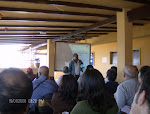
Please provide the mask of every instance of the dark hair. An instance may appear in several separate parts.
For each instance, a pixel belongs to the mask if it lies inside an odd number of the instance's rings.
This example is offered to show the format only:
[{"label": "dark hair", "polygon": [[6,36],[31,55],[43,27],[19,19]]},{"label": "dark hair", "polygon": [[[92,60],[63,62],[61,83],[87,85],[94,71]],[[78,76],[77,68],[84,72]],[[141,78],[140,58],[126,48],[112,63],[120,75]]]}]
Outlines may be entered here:
[{"label": "dark hair", "polygon": [[75,53],[74,52],[73,57],[76,55],[79,56],[77,55],[79,54]]},{"label": "dark hair", "polygon": [[150,70],[148,70],[143,76],[142,84],[141,85],[140,90],[138,94],[136,100],[136,104],[139,96],[142,92],[144,89],[146,92],[146,96],[145,97],[148,102],[150,108]]},{"label": "dark hair", "polygon": [[[8,113],[12,113],[14,114],[21,111],[25,110],[26,107],[28,103],[28,99],[30,99],[32,94],[33,89],[31,80],[27,77],[27,76],[22,70],[15,68],[10,68],[5,70],[0,73],[0,102],[1,100],[0,107],[0,112],[2,113],[6,112]],[[22,101],[19,100],[23,99],[22,100]]]},{"label": "dark hair", "polygon": [[117,73],[117,67],[116,66],[112,66],[111,69],[115,70]]},{"label": "dark hair", "polygon": [[68,67],[66,66],[64,66],[62,70],[64,74],[65,73],[69,73],[70,71]]},{"label": "dark hair", "polygon": [[92,65],[88,65],[86,69],[87,70],[93,69],[93,66]]},{"label": "dark hair", "polygon": [[110,68],[107,72],[107,76],[105,77],[107,77],[109,81],[113,81],[114,83],[115,79],[116,81],[117,75],[116,71],[115,71],[111,69]]},{"label": "dark hair", "polygon": [[[106,109],[113,107],[115,102],[114,99],[112,99],[112,97],[107,95],[106,90],[104,79],[102,75],[99,71],[95,69],[90,69],[92,70],[86,70],[83,75],[81,79],[81,85],[82,89],[81,92],[82,100],[87,100],[90,106],[93,110],[97,112],[101,112],[103,114],[108,110]],[[112,102],[113,100],[114,102]]]},{"label": "dark hair", "polygon": [[73,75],[63,75],[62,79],[61,80],[60,85],[58,89],[58,93],[59,92],[62,94],[60,96],[62,97],[62,101],[63,99],[66,103],[75,105],[76,103],[76,99],[78,87],[78,85],[77,81]]},{"label": "dark hair", "polygon": [[146,72],[150,70],[150,67],[148,66],[143,66],[142,68],[141,66],[140,72],[139,70],[140,73],[140,77],[142,81],[144,77],[144,76],[146,73]]}]

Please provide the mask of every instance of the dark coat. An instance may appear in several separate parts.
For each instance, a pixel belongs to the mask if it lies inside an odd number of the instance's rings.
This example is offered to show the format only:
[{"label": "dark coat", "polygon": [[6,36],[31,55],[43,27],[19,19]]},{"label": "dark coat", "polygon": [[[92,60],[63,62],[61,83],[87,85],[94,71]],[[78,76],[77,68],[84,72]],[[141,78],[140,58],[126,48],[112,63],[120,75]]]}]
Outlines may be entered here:
[{"label": "dark coat", "polygon": [[59,92],[55,92],[53,95],[51,103],[51,107],[53,110],[53,114],[62,114],[62,112],[71,112],[75,105],[68,104],[64,101],[60,95],[61,95]]}]

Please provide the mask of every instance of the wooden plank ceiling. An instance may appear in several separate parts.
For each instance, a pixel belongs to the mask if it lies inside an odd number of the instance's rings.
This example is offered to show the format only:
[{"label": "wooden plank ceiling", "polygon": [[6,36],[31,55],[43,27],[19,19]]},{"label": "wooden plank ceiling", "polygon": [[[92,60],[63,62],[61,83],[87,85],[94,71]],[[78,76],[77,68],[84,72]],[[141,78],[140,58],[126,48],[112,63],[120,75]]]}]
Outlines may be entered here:
[{"label": "wooden plank ceiling", "polygon": [[147,5],[149,8],[150,0],[93,0],[78,0],[21,0],[0,0],[0,43],[17,43],[34,44],[32,45],[43,43],[47,41],[47,39],[51,39],[54,41],[61,41],[66,42],[84,40],[84,39],[94,37],[94,36],[105,35],[111,32],[117,32],[115,15],[116,17],[116,12],[120,12],[123,8],[127,8],[133,11],[128,13],[130,21],[133,21],[133,26],[142,26],[146,23],[150,23],[150,18],[147,18],[147,13],[144,15],[146,18],[142,18],[139,16],[132,16],[133,12],[134,14],[138,8]]}]

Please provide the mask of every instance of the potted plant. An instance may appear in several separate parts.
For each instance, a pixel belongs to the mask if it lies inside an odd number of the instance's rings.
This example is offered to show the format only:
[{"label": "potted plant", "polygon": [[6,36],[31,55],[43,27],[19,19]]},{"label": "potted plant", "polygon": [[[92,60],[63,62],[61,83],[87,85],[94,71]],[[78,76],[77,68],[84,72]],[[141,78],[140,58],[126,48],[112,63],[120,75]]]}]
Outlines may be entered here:
[{"label": "potted plant", "polygon": [[40,59],[38,58],[35,59],[36,63],[35,64],[36,68],[39,68],[40,64]]}]

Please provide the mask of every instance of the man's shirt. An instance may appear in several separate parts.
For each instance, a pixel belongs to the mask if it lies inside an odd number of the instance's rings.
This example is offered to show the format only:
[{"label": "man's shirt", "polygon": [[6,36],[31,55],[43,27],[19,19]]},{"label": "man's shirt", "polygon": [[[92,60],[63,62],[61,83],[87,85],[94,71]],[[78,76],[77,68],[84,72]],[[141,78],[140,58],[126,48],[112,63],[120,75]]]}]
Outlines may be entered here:
[{"label": "man's shirt", "polygon": [[[58,88],[57,83],[52,80],[48,79],[48,77],[46,76],[40,76],[40,77],[32,82],[33,84],[33,93],[31,99],[31,103],[34,98],[35,99],[37,99],[35,100],[41,99],[44,95],[56,92]],[[32,103],[30,105],[30,109],[34,104],[36,103]],[[42,82],[44,83],[41,83]]]},{"label": "man's shirt", "polygon": [[131,106],[132,103],[134,98],[135,94],[137,91],[139,87],[139,84],[137,79],[136,78],[133,78],[126,80],[120,84],[117,88],[117,90],[115,94],[114,95],[115,98],[118,106],[119,108],[119,110],[125,106],[126,105]]}]

